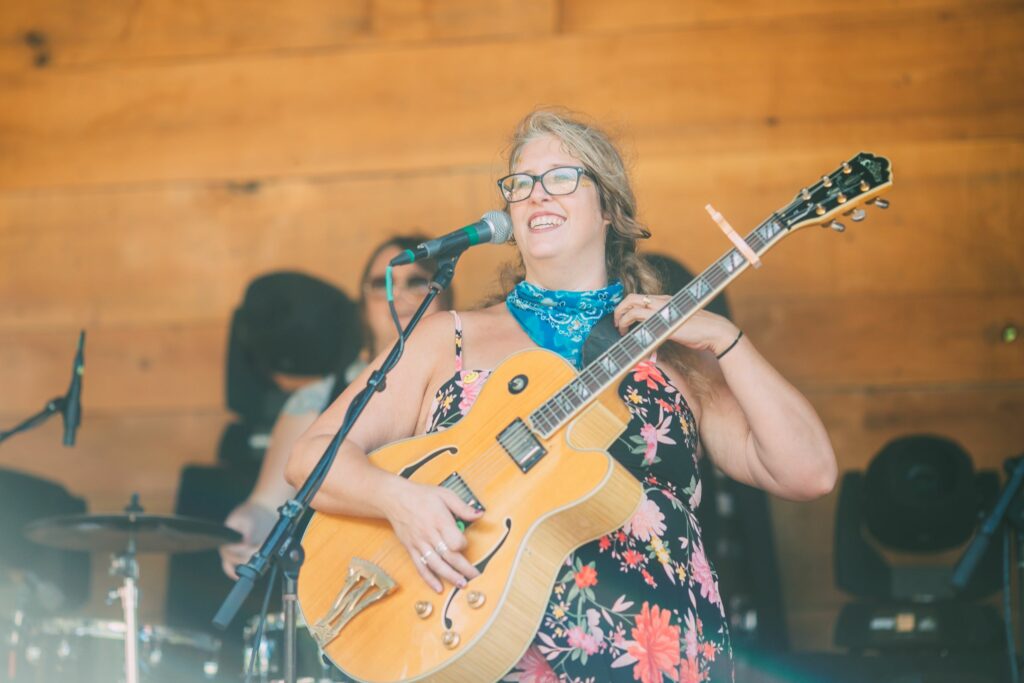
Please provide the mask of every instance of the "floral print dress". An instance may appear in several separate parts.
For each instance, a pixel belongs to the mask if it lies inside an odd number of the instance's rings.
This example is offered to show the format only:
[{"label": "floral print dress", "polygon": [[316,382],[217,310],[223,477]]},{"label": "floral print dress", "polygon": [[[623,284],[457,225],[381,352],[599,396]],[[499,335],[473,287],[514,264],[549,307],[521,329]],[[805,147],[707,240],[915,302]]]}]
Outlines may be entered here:
[{"label": "floral print dress", "polygon": [[[702,495],[696,456],[698,437],[694,417],[682,395],[652,360],[640,362],[621,383],[619,391],[632,416],[628,427],[608,451],[644,485],[644,498],[632,519],[623,527],[570,553],[552,591],[539,631],[523,658],[502,680],[523,683],[600,683],[611,681],[718,683],[733,681],[732,651],[717,577],[706,556],[696,513]],[[464,416],[475,401],[490,371],[462,369],[462,325],[455,312],[456,375],[438,389],[429,414],[427,432],[445,430]]]}]

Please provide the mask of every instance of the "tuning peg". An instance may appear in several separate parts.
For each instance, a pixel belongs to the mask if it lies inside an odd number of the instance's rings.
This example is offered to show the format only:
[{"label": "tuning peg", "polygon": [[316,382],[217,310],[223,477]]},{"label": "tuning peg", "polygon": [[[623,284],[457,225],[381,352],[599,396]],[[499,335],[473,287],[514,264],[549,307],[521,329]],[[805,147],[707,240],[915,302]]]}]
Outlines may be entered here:
[{"label": "tuning peg", "polygon": [[861,208],[855,208],[850,214],[851,219],[855,222],[860,222],[864,220],[866,216],[866,211]]},{"label": "tuning peg", "polygon": [[848,175],[852,172],[852,168],[848,162],[843,162],[842,165],[842,171],[843,173]]},{"label": "tuning peg", "polygon": [[874,203],[878,208],[883,209],[887,209],[890,204],[888,200],[883,198],[877,198]]},{"label": "tuning peg", "polygon": [[833,220],[826,226],[838,232],[845,232],[845,225],[836,220]]}]

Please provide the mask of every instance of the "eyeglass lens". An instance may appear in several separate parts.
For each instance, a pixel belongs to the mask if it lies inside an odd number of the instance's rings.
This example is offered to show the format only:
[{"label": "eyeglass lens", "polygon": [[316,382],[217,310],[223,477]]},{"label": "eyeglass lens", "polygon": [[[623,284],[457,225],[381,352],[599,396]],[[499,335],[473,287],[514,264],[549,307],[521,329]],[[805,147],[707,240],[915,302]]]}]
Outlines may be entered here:
[{"label": "eyeglass lens", "polygon": [[534,187],[535,181],[539,178],[545,191],[551,195],[565,195],[573,193],[578,187],[581,173],[579,169],[574,167],[557,167],[549,170],[539,176],[522,173],[509,175],[501,181],[501,188],[506,200],[511,202],[520,201],[530,196]]}]

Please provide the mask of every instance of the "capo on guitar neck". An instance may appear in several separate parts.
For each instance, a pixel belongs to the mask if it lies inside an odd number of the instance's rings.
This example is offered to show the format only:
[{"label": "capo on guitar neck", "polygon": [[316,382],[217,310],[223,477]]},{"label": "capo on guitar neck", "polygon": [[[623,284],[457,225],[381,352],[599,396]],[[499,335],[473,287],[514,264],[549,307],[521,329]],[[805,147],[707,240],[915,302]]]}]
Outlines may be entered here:
[{"label": "capo on guitar neck", "polygon": [[711,217],[719,226],[727,237],[748,262],[755,268],[760,268],[762,264],[758,256],[750,247],[747,243],[732,227],[722,214],[713,208],[711,204],[706,204],[705,208]]}]

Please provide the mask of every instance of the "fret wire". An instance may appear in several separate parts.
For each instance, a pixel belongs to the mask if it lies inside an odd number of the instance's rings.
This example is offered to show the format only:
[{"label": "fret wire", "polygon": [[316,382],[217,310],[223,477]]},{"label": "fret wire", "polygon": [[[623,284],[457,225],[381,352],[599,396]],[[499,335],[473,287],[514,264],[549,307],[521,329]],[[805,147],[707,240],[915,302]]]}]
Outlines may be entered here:
[{"label": "fret wire", "polygon": [[[591,398],[605,383],[641,359],[648,346],[639,340],[637,331],[642,329],[655,340],[675,324],[655,314],[606,350],[587,368],[530,415],[543,430],[550,432],[573,413],[583,403]],[[730,249],[685,287],[673,295],[664,308],[670,308],[677,318],[685,316],[707,299],[725,282],[749,265],[736,249]],[[785,221],[776,213],[752,230],[744,239],[755,253],[760,253],[788,229]],[[762,238],[761,231],[774,222],[773,234],[769,239]],[[616,370],[610,371],[600,362],[609,359]],[[691,286],[705,293],[699,297],[691,293]],[[585,393],[582,399],[576,388],[581,387]]]},{"label": "fret wire", "polygon": [[536,412],[538,413],[538,423],[542,421],[547,424],[542,428],[547,429],[553,428],[556,423],[552,418],[550,411],[546,405],[542,405]]}]

